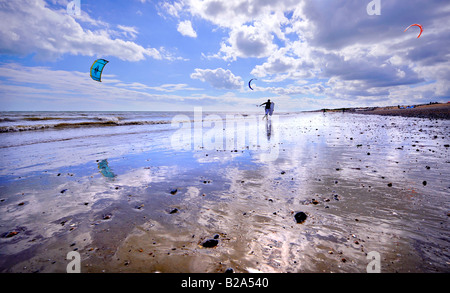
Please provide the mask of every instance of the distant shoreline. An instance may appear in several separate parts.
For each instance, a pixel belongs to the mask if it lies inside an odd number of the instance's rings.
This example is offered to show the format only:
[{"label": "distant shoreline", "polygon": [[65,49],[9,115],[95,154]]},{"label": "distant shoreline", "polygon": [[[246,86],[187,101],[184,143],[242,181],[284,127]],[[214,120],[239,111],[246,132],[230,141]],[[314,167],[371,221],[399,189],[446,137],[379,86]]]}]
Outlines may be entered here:
[{"label": "distant shoreline", "polygon": [[374,115],[396,116],[409,117],[423,118],[438,119],[450,119],[450,103],[431,103],[429,104],[415,105],[401,106],[374,107],[358,108],[350,108],[328,109],[322,109],[313,112],[342,112],[359,114]]}]

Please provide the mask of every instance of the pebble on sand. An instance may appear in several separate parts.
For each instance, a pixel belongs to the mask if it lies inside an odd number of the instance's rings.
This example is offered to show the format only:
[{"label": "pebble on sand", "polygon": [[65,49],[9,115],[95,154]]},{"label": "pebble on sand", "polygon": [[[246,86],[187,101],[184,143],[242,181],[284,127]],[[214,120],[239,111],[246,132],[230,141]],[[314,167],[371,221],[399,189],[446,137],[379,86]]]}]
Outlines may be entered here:
[{"label": "pebble on sand", "polygon": [[106,220],[111,219],[112,215],[113,214],[106,214],[104,215],[103,216],[103,220]]},{"label": "pebble on sand", "polygon": [[206,248],[212,248],[216,246],[217,246],[219,241],[215,239],[207,239],[206,241],[202,243],[202,246]]},{"label": "pebble on sand", "polygon": [[7,233],[5,233],[4,237],[7,238],[9,238],[15,236],[20,232],[18,231],[11,231]]},{"label": "pebble on sand", "polygon": [[174,189],[169,192],[173,195],[175,195],[176,194],[178,190],[176,189]]},{"label": "pebble on sand", "polygon": [[307,216],[304,212],[297,212],[294,216],[294,217],[296,221],[296,222],[301,224],[302,223],[306,220]]}]

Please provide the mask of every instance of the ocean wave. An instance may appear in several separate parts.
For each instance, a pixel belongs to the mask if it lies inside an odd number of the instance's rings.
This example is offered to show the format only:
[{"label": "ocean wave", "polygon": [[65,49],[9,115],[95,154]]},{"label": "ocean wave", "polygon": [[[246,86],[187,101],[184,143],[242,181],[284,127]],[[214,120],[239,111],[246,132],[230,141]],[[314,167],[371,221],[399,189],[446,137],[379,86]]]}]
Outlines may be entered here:
[{"label": "ocean wave", "polygon": [[54,129],[78,128],[87,127],[103,127],[114,126],[147,125],[165,124],[169,124],[172,122],[167,120],[159,121],[121,121],[118,119],[107,119],[109,120],[90,122],[78,122],[72,123],[66,122],[54,124],[40,124],[24,125],[20,125],[0,126],[0,133],[9,132],[31,131],[35,130]]},{"label": "ocean wave", "polygon": [[119,117],[113,116],[95,116],[97,117],[93,117],[93,119],[98,121],[105,122],[109,122],[118,123],[124,119],[124,117],[118,116]]},{"label": "ocean wave", "polygon": [[79,116],[41,116],[23,115],[22,117],[18,116],[13,118],[5,117],[0,117],[0,122],[5,122],[30,121],[32,122],[37,121],[41,121],[62,120],[87,120],[107,122],[111,121],[112,122],[118,122],[127,118],[120,116],[94,116],[90,117],[87,115],[79,114]]},{"label": "ocean wave", "polygon": [[16,119],[8,118],[0,117],[0,122],[14,122],[15,120]]},{"label": "ocean wave", "polygon": [[30,121],[39,121],[56,120],[60,120],[65,118],[57,117],[26,117],[21,120]]}]

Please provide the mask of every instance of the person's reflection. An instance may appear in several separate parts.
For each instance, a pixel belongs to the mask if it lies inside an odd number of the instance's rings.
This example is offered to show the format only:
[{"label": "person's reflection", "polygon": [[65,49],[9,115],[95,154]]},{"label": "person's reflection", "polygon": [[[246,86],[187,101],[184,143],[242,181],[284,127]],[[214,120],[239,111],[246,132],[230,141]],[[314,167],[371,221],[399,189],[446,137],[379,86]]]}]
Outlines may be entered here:
[{"label": "person's reflection", "polygon": [[271,121],[272,120],[268,119],[266,121],[266,132],[268,141],[270,141],[271,136],[272,132],[272,128]]}]

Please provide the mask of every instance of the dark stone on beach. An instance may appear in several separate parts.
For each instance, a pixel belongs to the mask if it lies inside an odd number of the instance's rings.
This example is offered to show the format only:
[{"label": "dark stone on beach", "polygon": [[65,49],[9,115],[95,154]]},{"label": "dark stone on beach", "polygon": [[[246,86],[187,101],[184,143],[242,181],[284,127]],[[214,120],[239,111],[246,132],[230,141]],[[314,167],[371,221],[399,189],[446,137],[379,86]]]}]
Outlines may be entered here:
[{"label": "dark stone on beach", "polygon": [[301,224],[302,223],[307,219],[307,215],[303,212],[297,212],[294,216],[294,217],[296,221],[296,222]]},{"label": "dark stone on beach", "polygon": [[430,168],[430,166],[426,166],[426,169],[429,170]]},{"label": "dark stone on beach", "polygon": [[176,208],[174,209],[171,211],[170,210],[170,214],[173,214],[178,212],[179,210]]},{"label": "dark stone on beach", "polygon": [[176,194],[178,190],[176,189],[174,189],[169,192],[173,195],[175,195]]},{"label": "dark stone on beach", "polygon": [[12,231],[5,233],[3,236],[3,237],[8,238],[10,238],[17,235],[19,232],[20,231]]},{"label": "dark stone on beach", "polygon": [[446,148],[450,147],[450,145],[449,144],[445,144],[444,147],[448,147]]},{"label": "dark stone on beach", "polygon": [[316,199],[312,199],[311,203],[315,205],[319,204],[319,203]]},{"label": "dark stone on beach", "polygon": [[226,274],[234,273],[234,270],[231,268],[227,268],[225,271]]},{"label": "dark stone on beach", "polygon": [[65,193],[68,189],[64,189],[60,191],[61,194]]},{"label": "dark stone on beach", "polygon": [[392,187],[392,183],[388,183],[387,185],[388,187]]},{"label": "dark stone on beach", "polygon": [[106,214],[104,215],[103,216],[103,220],[106,220],[111,219],[112,215],[113,214]]},{"label": "dark stone on beach", "polygon": [[213,235],[215,236],[212,238],[217,239],[219,238],[219,234],[215,234],[217,235]]},{"label": "dark stone on beach", "polygon": [[212,248],[218,245],[218,240],[214,239],[210,239],[206,240],[206,241],[202,243],[202,246],[206,248]]},{"label": "dark stone on beach", "polygon": [[425,187],[427,185],[427,181],[424,181],[422,182]]},{"label": "dark stone on beach", "polygon": [[281,173],[282,175],[286,173],[285,171],[281,171]]}]

